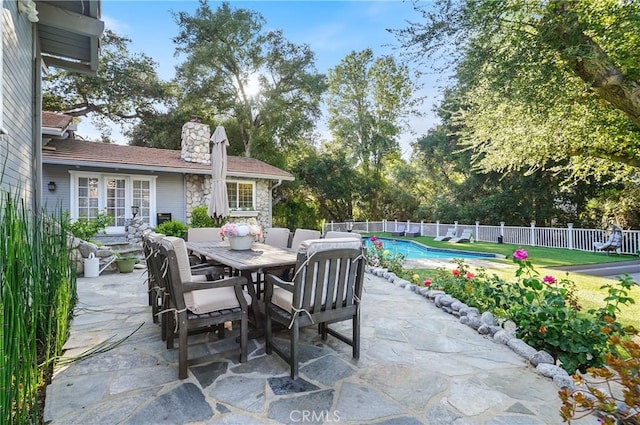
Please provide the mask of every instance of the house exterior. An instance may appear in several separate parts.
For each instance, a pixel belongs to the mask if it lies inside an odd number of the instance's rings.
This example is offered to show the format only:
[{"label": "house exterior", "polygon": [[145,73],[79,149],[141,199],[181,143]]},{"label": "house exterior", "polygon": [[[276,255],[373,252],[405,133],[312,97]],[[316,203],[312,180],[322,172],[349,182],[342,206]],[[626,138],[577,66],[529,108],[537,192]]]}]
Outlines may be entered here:
[{"label": "house exterior", "polygon": [[[114,224],[105,230],[110,234],[123,234],[133,215],[132,206],[138,207],[137,217],[152,227],[169,217],[189,225],[192,209],[201,205],[208,205],[211,195],[210,126],[193,120],[183,126],[181,151],[75,140],[69,137],[64,138],[64,121],[60,121],[58,131],[63,136],[51,138],[42,149],[44,203],[50,212],[60,209],[69,211],[72,219],[83,217],[95,217],[98,212],[106,212],[114,217]],[[265,228],[271,226],[272,197],[273,189],[285,181],[295,180],[290,173],[253,158],[229,156],[227,163],[227,186],[231,218],[254,217]],[[49,128],[55,124],[52,117]]]},{"label": "house exterior", "polygon": [[0,0],[2,11],[0,26],[3,41],[0,45],[0,81],[0,161],[4,164],[0,186],[5,191],[14,193],[35,211],[39,211],[42,191],[41,153],[42,149],[41,124],[41,74],[49,65],[77,72],[95,73],[98,65],[99,41],[105,25],[100,19],[100,2],[96,0],[40,1],[36,3],[31,0]]}]

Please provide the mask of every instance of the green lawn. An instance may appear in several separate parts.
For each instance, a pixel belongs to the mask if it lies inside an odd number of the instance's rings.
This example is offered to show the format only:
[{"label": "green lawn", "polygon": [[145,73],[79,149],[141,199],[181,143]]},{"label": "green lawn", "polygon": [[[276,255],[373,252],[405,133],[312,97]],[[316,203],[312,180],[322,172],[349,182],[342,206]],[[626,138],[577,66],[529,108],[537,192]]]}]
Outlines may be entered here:
[{"label": "green lawn", "polygon": [[[541,276],[552,275],[558,278],[566,277],[576,283],[577,295],[584,310],[603,306],[604,291],[600,289],[603,284],[617,282],[614,280],[582,274],[575,272],[567,272],[546,268],[546,267],[590,264],[633,260],[638,258],[637,256],[596,253],[563,249],[513,245],[482,242],[457,244],[445,242],[435,242],[432,237],[418,237],[412,238],[392,237],[396,239],[408,239],[416,241],[431,247],[494,253],[503,255],[509,258],[492,260],[487,263],[496,262],[496,268],[487,267],[488,274],[495,274],[507,281],[514,280],[516,267],[510,258],[516,248],[524,248],[528,253],[530,259]],[[634,304],[623,309],[618,318],[620,322],[640,330],[640,304]],[[414,271],[420,275],[422,279],[433,276],[433,269],[418,269]],[[640,302],[640,287],[636,286],[632,288],[630,296]],[[376,236],[385,237],[391,237],[389,233],[375,233]]]}]

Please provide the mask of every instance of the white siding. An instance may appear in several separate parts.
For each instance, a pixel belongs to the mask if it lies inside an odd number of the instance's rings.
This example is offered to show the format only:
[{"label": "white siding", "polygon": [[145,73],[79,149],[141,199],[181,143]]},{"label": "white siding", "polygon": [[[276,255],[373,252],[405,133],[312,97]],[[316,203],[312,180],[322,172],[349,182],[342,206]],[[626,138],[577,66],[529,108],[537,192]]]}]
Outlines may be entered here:
[{"label": "white siding", "polygon": [[28,21],[26,15],[17,12],[17,1],[3,1],[2,6],[2,58],[3,74],[2,78],[3,90],[2,97],[3,125],[9,134],[2,136],[0,143],[0,163],[4,165],[1,187],[5,190],[16,191],[29,206],[33,201],[33,178],[38,173],[34,170],[33,131],[36,115],[34,100],[34,32],[34,25]]}]

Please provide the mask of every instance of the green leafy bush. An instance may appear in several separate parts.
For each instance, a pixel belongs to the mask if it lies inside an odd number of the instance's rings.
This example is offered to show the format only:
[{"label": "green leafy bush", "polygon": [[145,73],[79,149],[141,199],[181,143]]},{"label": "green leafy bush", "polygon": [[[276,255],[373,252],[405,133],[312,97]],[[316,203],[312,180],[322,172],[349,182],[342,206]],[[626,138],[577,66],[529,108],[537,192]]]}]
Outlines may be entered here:
[{"label": "green leafy bush", "polygon": [[553,275],[540,278],[528,258],[525,250],[516,250],[512,259],[518,267],[516,274],[517,282],[506,282],[495,276],[487,276],[482,272],[477,276],[470,272],[462,260],[457,261],[459,267],[450,272],[441,269],[433,287],[437,287],[466,303],[485,311],[490,311],[499,317],[511,320],[518,325],[516,336],[539,350],[544,350],[560,361],[563,368],[569,373],[574,373],[577,369],[583,372],[589,367],[597,367],[603,364],[605,355],[608,351],[606,341],[610,334],[623,335],[624,331],[615,318],[620,306],[635,302],[627,295],[633,283],[630,278],[621,279],[617,285],[605,285],[600,288],[606,290],[605,307],[582,312],[575,296],[575,285],[568,279],[557,280]]},{"label": "green leafy bush", "polygon": [[177,220],[169,220],[171,221],[166,221],[161,224],[157,226],[156,231],[163,234],[168,236],[172,236],[184,238],[187,231],[187,226],[183,223]]},{"label": "green leafy bush", "polygon": [[[599,422],[608,425],[623,424],[636,425],[640,424],[640,346],[632,340],[622,341],[619,337],[615,336],[608,339],[607,343],[609,348],[606,358],[607,367],[589,369],[590,378],[574,375],[574,379],[578,385],[576,390],[565,388],[559,391],[559,396],[562,402],[561,413],[563,420],[579,419],[593,413],[600,418]],[[611,391],[614,387],[621,391]]]},{"label": "green leafy bush", "polygon": [[216,221],[212,217],[208,215],[208,206],[198,206],[193,209],[191,215],[191,222],[190,226],[196,228],[212,227],[216,227]]},{"label": "green leafy bush", "polygon": [[88,219],[85,217],[80,217],[74,222],[70,224],[71,233],[76,237],[86,241],[92,240],[98,233],[103,231],[113,220],[112,216],[104,212],[98,212],[96,219]]}]

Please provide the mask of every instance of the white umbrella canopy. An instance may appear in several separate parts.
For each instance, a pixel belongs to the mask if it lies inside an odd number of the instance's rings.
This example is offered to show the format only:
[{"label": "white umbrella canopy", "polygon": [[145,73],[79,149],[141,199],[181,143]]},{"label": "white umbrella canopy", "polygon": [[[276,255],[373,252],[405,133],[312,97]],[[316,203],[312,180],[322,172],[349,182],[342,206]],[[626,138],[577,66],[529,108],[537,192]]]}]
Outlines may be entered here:
[{"label": "white umbrella canopy", "polygon": [[213,144],[211,154],[212,176],[211,198],[208,208],[208,213],[211,217],[218,218],[227,217],[229,214],[228,196],[226,183],[227,165],[227,147],[229,144],[224,127],[222,126],[217,126],[211,138]]}]

